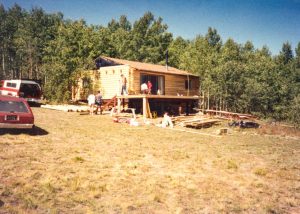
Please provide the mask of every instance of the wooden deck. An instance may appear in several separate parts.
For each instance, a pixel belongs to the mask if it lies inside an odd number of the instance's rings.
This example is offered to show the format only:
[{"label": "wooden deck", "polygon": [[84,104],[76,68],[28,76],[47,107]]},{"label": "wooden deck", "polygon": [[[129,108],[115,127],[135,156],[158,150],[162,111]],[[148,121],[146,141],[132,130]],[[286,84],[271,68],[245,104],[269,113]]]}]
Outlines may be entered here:
[{"label": "wooden deck", "polygon": [[[118,110],[119,111],[121,110],[121,106],[122,100],[128,99],[126,100],[135,99],[141,99],[143,104],[142,110],[144,119],[145,118],[152,118],[151,112],[149,104],[149,100],[156,100],[177,101],[181,101],[186,103],[186,110],[190,102],[198,101],[201,98],[198,96],[184,96],[164,95],[153,95],[145,94],[141,94],[139,95],[123,95],[117,96]],[[188,110],[187,113],[188,115]]]}]

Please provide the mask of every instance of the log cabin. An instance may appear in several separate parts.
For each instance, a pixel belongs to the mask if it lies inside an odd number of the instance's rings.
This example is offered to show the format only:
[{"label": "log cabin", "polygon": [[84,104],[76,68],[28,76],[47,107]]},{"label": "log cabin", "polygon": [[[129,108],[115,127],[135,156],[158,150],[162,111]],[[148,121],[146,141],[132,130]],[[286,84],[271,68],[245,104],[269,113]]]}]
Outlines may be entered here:
[{"label": "log cabin", "polygon": [[[78,80],[77,86],[73,88],[72,95],[73,100],[79,100],[86,99],[87,95],[92,92],[94,93],[98,90],[100,90],[104,100],[108,100],[116,97],[119,99],[126,99],[128,104],[134,107],[139,108],[137,100],[144,97],[142,111],[145,117],[145,105],[149,105],[149,101],[150,99],[151,109],[157,109],[157,106],[160,106],[158,111],[160,115],[167,104],[175,103],[179,106],[183,103],[189,103],[199,100],[199,76],[186,71],[177,69],[173,67],[139,62],[101,56],[96,60],[97,70],[90,71],[86,71]],[[141,85],[146,82],[150,81],[152,85],[151,93],[143,94],[141,90]],[[127,79],[127,86],[128,94],[121,94],[121,74]]]}]

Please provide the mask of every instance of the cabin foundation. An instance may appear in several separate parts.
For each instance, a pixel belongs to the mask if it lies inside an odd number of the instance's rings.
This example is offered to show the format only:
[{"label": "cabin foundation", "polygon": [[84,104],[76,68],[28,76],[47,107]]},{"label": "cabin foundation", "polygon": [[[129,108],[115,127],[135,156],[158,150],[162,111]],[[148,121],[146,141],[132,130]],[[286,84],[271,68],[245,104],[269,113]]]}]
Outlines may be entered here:
[{"label": "cabin foundation", "polygon": [[182,96],[160,95],[152,95],[142,94],[140,95],[131,95],[117,96],[118,110],[119,111],[125,107],[125,103],[127,104],[128,108],[132,108],[136,109],[136,113],[142,114],[144,118],[150,118],[158,116],[162,116],[164,112],[168,112],[171,115],[179,115],[183,113],[183,108],[185,114],[188,115],[193,112],[193,108],[197,107],[199,99],[199,96]]}]

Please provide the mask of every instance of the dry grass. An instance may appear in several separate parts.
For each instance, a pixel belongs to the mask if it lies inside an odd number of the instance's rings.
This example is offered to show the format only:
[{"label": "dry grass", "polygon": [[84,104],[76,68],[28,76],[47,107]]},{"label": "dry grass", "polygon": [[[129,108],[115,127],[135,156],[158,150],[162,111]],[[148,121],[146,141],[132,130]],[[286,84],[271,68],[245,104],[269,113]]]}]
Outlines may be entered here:
[{"label": "dry grass", "polygon": [[[2,131],[0,137],[0,213],[242,213],[297,213],[300,209],[300,139],[259,134],[254,130],[246,131],[242,130],[232,131],[230,135],[218,138],[204,135],[173,131],[152,126],[131,127],[126,124],[115,124],[109,116],[98,116],[82,115],[37,108],[33,108],[38,128],[35,133],[20,132],[16,133]],[[215,133],[215,128],[210,128],[198,132]]]},{"label": "dry grass", "polygon": [[286,126],[279,124],[265,124],[263,125],[262,125],[261,129],[258,130],[258,133],[263,134],[275,135],[280,136],[294,138],[300,138],[300,133],[299,129],[292,127]]}]

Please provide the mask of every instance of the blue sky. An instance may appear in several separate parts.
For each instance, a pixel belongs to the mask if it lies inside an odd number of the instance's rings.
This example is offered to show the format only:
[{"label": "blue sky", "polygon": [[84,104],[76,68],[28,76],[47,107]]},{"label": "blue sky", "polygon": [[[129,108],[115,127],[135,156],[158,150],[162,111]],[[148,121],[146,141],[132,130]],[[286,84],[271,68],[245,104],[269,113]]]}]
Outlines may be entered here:
[{"label": "blue sky", "polygon": [[146,11],[150,11],[154,14],[156,18],[162,17],[165,23],[169,26],[168,30],[175,36],[181,36],[186,39],[193,39],[197,35],[205,35],[209,26],[215,28],[225,42],[228,38],[232,38],[239,43],[244,43],[251,40],[256,48],[260,48],[264,45],[268,46],[273,54],[278,54],[284,42],[289,41],[294,50],[300,40],[300,0],[0,0],[6,9],[10,8],[16,3],[26,10],[30,10],[33,7],[42,7],[47,13],[62,12],[65,18],[76,20],[82,18],[89,24],[93,24],[106,26],[112,18],[117,19],[122,15],[126,15],[132,23],[143,15]]}]

